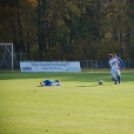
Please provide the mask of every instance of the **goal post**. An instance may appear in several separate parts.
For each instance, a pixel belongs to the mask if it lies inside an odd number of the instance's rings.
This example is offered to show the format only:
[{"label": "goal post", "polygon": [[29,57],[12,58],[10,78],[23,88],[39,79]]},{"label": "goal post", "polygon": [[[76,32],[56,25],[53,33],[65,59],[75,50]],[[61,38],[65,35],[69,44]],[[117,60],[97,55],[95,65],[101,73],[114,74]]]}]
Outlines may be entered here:
[{"label": "goal post", "polygon": [[1,57],[0,62],[1,60],[0,65],[0,69],[3,63],[5,63],[5,65],[6,65],[9,69],[10,67],[13,72],[14,64],[14,59],[13,61],[14,54],[13,47],[13,43],[8,43],[2,42],[4,43],[0,43],[0,51]]}]

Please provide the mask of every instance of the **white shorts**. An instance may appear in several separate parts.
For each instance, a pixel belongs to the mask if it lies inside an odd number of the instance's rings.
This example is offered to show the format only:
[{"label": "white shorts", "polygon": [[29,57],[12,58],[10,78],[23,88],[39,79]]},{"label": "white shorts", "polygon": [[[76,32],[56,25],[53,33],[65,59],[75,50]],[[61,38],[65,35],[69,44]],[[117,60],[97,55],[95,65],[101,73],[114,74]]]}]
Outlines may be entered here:
[{"label": "white shorts", "polygon": [[121,74],[119,69],[112,69],[111,72],[111,76],[114,77]]}]

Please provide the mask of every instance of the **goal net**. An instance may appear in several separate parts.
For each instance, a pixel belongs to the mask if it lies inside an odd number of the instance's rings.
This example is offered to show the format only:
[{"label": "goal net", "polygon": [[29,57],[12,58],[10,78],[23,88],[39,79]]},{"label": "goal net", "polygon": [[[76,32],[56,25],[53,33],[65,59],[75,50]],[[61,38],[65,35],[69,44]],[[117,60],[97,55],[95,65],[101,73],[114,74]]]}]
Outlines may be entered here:
[{"label": "goal net", "polygon": [[0,43],[0,69],[9,69],[13,71],[14,66],[13,59],[13,43]]}]

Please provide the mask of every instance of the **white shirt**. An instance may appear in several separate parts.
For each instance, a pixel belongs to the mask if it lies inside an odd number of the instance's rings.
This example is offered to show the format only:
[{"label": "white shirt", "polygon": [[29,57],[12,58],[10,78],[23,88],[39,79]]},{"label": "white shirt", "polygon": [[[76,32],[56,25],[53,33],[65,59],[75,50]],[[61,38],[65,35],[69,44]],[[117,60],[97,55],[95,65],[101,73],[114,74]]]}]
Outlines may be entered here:
[{"label": "white shirt", "polygon": [[53,81],[52,86],[61,86],[61,83],[59,82],[54,82]]},{"label": "white shirt", "polygon": [[110,60],[109,63],[110,66],[112,70],[119,69],[119,64],[117,63],[119,63],[118,59],[114,58]]}]

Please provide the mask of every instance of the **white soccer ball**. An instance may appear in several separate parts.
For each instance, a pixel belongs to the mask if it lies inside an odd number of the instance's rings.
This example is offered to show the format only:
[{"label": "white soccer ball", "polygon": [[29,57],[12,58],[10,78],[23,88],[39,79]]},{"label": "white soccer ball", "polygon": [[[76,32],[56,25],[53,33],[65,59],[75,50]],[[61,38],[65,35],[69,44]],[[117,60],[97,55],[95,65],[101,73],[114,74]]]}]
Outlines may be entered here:
[{"label": "white soccer ball", "polygon": [[100,86],[101,85],[103,84],[103,80],[99,80],[98,82]]}]

